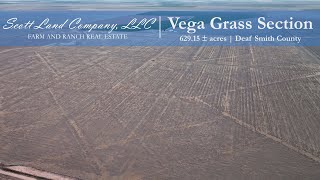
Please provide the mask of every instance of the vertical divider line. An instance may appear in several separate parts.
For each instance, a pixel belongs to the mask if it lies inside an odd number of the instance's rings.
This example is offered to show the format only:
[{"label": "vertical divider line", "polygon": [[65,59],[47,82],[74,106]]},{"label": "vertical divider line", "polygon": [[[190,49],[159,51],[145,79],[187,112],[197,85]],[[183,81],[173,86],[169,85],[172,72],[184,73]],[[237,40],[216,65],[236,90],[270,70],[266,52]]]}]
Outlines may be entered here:
[{"label": "vertical divider line", "polygon": [[162,33],[161,30],[162,26],[161,28],[161,16],[159,16],[159,38],[162,38],[162,34],[160,33]]}]

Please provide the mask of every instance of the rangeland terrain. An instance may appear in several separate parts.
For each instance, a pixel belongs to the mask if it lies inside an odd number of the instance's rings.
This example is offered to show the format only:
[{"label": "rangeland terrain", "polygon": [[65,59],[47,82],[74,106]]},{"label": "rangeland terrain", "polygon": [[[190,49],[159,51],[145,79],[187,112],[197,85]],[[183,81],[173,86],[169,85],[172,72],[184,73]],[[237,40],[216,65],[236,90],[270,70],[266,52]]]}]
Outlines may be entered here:
[{"label": "rangeland terrain", "polygon": [[277,179],[281,180],[306,179],[320,179],[320,67],[319,48],[287,47],[27,47],[23,48],[0,48],[0,161],[7,165],[22,165],[81,179],[243,179]]}]

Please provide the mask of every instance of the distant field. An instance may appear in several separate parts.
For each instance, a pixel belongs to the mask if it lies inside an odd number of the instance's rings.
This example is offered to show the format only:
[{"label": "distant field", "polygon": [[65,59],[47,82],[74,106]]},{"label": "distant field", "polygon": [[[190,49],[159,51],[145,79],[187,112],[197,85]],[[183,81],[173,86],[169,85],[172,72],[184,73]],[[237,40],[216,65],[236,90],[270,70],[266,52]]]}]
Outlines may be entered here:
[{"label": "distant field", "polygon": [[6,164],[16,164],[29,166],[48,171],[83,179],[223,179],[262,179],[285,180],[310,178],[317,180],[320,176],[320,61],[318,47],[309,48],[297,47],[91,47],[26,47],[22,48],[0,48],[0,161]]}]

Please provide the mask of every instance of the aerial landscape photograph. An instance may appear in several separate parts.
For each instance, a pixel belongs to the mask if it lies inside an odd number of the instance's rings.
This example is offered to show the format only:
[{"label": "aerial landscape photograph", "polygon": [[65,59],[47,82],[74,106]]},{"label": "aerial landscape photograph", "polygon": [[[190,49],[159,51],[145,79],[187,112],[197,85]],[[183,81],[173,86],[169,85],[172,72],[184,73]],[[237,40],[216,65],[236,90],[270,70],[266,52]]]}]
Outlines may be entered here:
[{"label": "aerial landscape photograph", "polygon": [[[0,117],[0,180],[298,180],[320,180],[320,0],[295,0],[149,0],[0,0]],[[263,15],[268,22],[257,21],[259,26],[254,22]],[[273,24],[272,16],[276,17]]]}]

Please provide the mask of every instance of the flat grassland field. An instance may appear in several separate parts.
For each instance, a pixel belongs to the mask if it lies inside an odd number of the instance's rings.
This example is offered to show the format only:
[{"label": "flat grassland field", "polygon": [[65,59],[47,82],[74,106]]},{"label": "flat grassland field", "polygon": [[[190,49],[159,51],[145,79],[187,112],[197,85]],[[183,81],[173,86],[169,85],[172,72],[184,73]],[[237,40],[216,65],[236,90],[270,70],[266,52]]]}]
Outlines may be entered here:
[{"label": "flat grassland field", "polygon": [[270,179],[274,180],[311,179],[319,179],[320,173],[320,47],[130,47],[39,47],[7,48],[1,47],[0,52],[0,160],[6,164],[18,164],[81,179],[243,179]]}]

